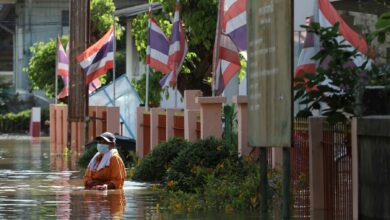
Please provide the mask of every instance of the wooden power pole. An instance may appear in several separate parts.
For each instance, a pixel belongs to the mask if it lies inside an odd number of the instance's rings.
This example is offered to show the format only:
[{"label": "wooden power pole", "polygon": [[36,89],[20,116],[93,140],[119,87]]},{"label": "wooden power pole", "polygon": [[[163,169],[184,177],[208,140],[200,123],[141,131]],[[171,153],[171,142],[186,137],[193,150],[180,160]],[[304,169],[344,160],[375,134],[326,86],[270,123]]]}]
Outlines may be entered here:
[{"label": "wooden power pole", "polygon": [[87,140],[88,126],[87,120],[88,112],[88,97],[87,86],[85,82],[85,74],[76,60],[77,55],[81,54],[87,47],[89,43],[89,18],[90,4],[89,0],[70,0],[70,52],[69,56],[70,66],[70,85],[69,92],[68,115],[68,133],[70,136],[70,146],[74,152],[80,152],[80,147],[86,144]]}]

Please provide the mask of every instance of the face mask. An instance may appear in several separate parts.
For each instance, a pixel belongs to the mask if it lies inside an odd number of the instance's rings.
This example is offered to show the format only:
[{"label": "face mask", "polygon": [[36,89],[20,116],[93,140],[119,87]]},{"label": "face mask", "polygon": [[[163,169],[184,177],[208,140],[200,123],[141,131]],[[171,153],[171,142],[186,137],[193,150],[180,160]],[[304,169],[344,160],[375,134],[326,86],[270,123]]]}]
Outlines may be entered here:
[{"label": "face mask", "polygon": [[103,144],[98,143],[97,146],[98,153],[99,152],[103,154],[108,152],[109,150],[109,145]]}]

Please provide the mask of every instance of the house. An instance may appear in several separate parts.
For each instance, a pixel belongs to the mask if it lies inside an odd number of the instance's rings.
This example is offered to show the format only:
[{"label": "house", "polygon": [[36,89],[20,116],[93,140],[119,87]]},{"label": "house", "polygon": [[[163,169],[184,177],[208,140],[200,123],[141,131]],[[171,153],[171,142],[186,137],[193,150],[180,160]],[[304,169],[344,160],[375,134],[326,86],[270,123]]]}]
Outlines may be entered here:
[{"label": "house", "polygon": [[[60,35],[68,35],[70,30],[69,23],[69,0],[0,0],[0,81],[12,82],[14,93],[24,94],[29,93],[30,87],[30,82],[28,77],[28,73],[24,72],[23,68],[27,67],[29,61],[32,55],[29,48],[36,42],[45,42]],[[139,4],[146,3],[146,0],[114,0],[118,9],[127,8]]]}]

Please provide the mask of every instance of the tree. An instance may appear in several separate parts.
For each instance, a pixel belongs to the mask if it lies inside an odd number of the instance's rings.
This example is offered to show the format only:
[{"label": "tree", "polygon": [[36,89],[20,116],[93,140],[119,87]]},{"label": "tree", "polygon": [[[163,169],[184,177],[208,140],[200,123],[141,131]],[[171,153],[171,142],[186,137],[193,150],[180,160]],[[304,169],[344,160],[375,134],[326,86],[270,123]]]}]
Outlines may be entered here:
[{"label": "tree", "polygon": [[[31,81],[33,90],[43,90],[48,97],[54,97],[55,77],[56,42],[56,39],[51,39],[47,42],[36,42],[30,49],[33,55],[29,62],[28,67],[23,70],[28,73]],[[113,19],[112,15],[115,10],[115,6],[113,0],[91,0],[91,44],[99,39],[106,33],[113,23]],[[123,28],[117,22],[116,29],[116,36],[118,40],[123,34]],[[67,36],[62,36],[61,41],[64,46],[64,48],[70,38]],[[62,80],[59,79],[59,92],[63,86]],[[119,53],[118,52],[117,57],[123,57],[123,54]]]},{"label": "tree", "polygon": [[[190,0],[186,1],[181,1],[180,17],[184,24],[189,45],[189,54],[188,52],[183,67],[178,77],[178,87],[180,91],[187,89],[201,89],[204,95],[211,95],[211,89],[210,84],[206,82],[207,78],[210,77],[212,58],[212,50],[214,42],[217,17],[217,10],[218,0]],[[145,60],[147,41],[146,43],[147,29],[147,13],[138,15],[133,21],[132,32],[135,38],[136,49],[139,53],[142,60]],[[172,22],[175,8],[175,0],[157,0],[164,8],[163,13],[153,15],[154,17],[159,23],[162,29],[168,37],[170,36],[171,24],[170,19]],[[151,75],[155,72],[151,71]]]},{"label": "tree", "polygon": [[[354,57],[361,56],[356,49],[349,51],[350,45],[345,44],[345,40],[338,42],[339,32],[339,25],[338,23],[331,27],[321,27],[319,23],[313,23],[308,26],[303,26],[310,32],[312,32],[319,37],[321,44],[321,49],[312,59],[318,61],[318,65],[315,74],[311,73],[305,73],[303,77],[299,77],[295,78],[295,100],[298,100],[300,104],[306,105],[305,108],[298,113],[297,117],[306,117],[311,115],[313,110],[320,110],[323,115],[328,116],[327,120],[331,123],[344,122],[351,116],[356,116],[360,115],[360,99],[365,85],[369,78],[366,68],[368,60],[361,66],[350,65]],[[327,105],[323,109],[323,104]]]}]

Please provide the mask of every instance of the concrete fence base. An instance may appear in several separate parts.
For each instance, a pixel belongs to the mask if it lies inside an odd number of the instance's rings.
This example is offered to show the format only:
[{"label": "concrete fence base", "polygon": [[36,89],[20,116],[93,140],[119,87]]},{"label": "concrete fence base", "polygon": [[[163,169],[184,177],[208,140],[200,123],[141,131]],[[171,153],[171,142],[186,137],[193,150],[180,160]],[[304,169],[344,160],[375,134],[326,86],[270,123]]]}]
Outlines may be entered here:
[{"label": "concrete fence base", "polygon": [[[73,153],[78,154],[82,153],[85,147],[85,143],[93,140],[97,136],[103,132],[107,131],[119,134],[120,129],[119,112],[119,107],[91,106],[89,108],[88,141],[85,140],[85,123],[77,121],[70,121],[68,125],[68,105],[56,105],[52,104],[50,107],[50,132],[51,154],[62,154],[68,149],[65,149],[69,146]],[[68,142],[68,127],[70,123],[70,138]]]}]

